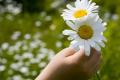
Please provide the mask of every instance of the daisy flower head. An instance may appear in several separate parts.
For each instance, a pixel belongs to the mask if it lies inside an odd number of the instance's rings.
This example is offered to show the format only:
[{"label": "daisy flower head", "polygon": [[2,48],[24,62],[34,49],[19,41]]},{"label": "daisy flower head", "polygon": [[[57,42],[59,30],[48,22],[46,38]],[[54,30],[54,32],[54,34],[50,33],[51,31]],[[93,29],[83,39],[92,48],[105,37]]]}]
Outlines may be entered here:
[{"label": "daisy flower head", "polygon": [[71,42],[70,47],[71,47],[77,50],[78,51],[81,47],[84,48],[85,52],[85,55],[88,56],[90,55],[91,46],[92,47],[99,51],[102,49],[100,48],[105,46],[104,42],[105,42],[107,41],[105,37],[104,38],[103,33],[105,30],[105,25],[102,21],[98,16],[92,16],[87,19],[81,22],[82,21],[75,21],[74,23],[70,21],[66,21],[66,23],[73,29],[71,30],[64,30],[63,33],[64,35],[68,35],[69,36],[68,39],[72,41]]},{"label": "daisy flower head", "polygon": [[91,0],[90,1],[86,0],[76,0],[74,4],[74,8],[73,6],[69,4],[67,5],[67,9],[64,9],[62,15],[61,15],[65,21],[70,20],[74,20],[72,21],[79,20],[84,20],[90,16],[96,14],[97,14],[98,10],[98,5],[97,7],[96,3],[92,3]]}]

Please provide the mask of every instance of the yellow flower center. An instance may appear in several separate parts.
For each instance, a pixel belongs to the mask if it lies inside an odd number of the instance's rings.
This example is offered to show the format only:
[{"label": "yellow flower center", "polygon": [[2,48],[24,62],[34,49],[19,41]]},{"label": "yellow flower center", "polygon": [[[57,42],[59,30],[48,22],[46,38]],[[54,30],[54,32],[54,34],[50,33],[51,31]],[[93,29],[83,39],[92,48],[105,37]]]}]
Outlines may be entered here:
[{"label": "yellow flower center", "polygon": [[87,15],[87,11],[85,10],[78,10],[72,15],[76,18],[79,18]]},{"label": "yellow flower center", "polygon": [[90,26],[86,25],[82,25],[81,27],[80,25],[80,29],[79,27],[77,34],[78,32],[78,34],[81,38],[86,40],[90,39],[93,35],[93,30]]}]

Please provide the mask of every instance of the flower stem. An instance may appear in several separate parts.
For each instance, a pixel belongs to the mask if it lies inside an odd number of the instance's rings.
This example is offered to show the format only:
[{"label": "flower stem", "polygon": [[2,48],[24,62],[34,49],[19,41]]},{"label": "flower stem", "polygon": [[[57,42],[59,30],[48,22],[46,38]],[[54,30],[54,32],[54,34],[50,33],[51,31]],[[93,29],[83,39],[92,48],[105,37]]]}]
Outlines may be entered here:
[{"label": "flower stem", "polygon": [[98,72],[96,72],[96,74],[97,80],[101,80]]}]

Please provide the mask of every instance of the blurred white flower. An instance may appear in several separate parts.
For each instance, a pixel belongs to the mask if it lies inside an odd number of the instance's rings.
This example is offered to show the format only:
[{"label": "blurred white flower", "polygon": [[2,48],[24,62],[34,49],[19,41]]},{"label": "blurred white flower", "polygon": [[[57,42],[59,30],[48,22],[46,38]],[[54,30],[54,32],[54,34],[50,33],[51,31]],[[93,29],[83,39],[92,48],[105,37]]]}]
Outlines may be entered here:
[{"label": "blurred white flower", "polygon": [[25,52],[24,54],[23,52],[22,58],[29,58],[29,59],[33,58],[33,54],[30,52]]},{"label": "blurred white flower", "polygon": [[50,28],[51,30],[55,30],[56,29],[56,25],[52,24],[51,23]]},{"label": "blurred white flower", "polygon": [[56,43],[56,47],[58,48],[62,47],[62,42],[58,41]]},{"label": "blurred white flower", "polygon": [[40,68],[43,68],[47,65],[46,62],[40,62],[39,65]]},{"label": "blurred white flower", "polygon": [[12,40],[17,40],[21,34],[21,32],[20,31],[16,31],[16,33],[15,31],[11,37]]},{"label": "blurred white flower", "polygon": [[14,46],[10,46],[8,50],[8,54],[10,55],[14,54],[15,51]]},{"label": "blurred white flower", "polygon": [[14,56],[14,60],[21,60],[22,59],[20,55],[21,54],[17,54]]},{"label": "blurred white flower", "polygon": [[37,74],[37,71],[33,71],[30,73],[34,76],[38,75]]},{"label": "blurred white flower", "polygon": [[40,13],[40,15],[41,17],[45,17],[47,13],[44,11]]},{"label": "blurred white flower", "polygon": [[16,46],[21,47],[23,44],[23,42],[21,41],[17,41],[15,44]]},{"label": "blurred white flower", "polygon": [[13,4],[8,4],[6,7],[7,11],[11,13],[16,15],[20,13],[22,9],[21,10],[22,6],[23,5],[18,4],[20,5],[16,6]]},{"label": "blurred white flower", "polygon": [[36,21],[35,24],[36,27],[40,27],[42,24],[40,21]]},{"label": "blurred white flower", "polygon": [[22,51],[23,49],[24,51],[29,49],[27,45],[23,45],[22,47]]},{"label": "blurred white flower", "polygon": [[40,48],[40,52],[43,53],[48,53],[48,49],[46,48]]},{"label": "blurred white flower", "polygon": [[29,34],[27,34],[25,35],[24,36],[25,39],[30,39],[31,37],[31,35]]},{"label": "blurred white flower", "polygon": [[40,60],[37,58],[34,58],[30,59],[30,61],[31,64],[37,63],[40,63]]},{"label": "blurred white flower", "polygon": [[51,4],[51,8],[56,8],[60,6],[58,5],[60,5],[64,2],[61,0],[56,0]]},{"label": "blurred white flower", "polygon": [[[32,37],[30,33],[29,35],[26,36],[30,38],[24,39],[26,38],[23,39],[23,40],[16,41],[13,45],[9,45],[9,46],[6,51],[6,54],[14,60],[12,61],[14,62],[10,63],[10,67],[8,67],[8,74],[14,76],[7,79],[10,80],[16,80],[20,78],[15,76],[17,75],[14,74],[15,70],[16,71],[23,74],[19,75],[22,76],[31,76],[31,75],[35,76],[37,74],[36,67],[34,70],[30,71],[31,65],[36,64],[37,68],[40,68],[41,69],[46,66],[47,63],[53,56],[55,54],[53,50],[46,48],[46,43],[41,40],[40,41],[41,33],[35,33]],[[7,58],[2,58],[4,59],[0,59],[0,63],[4,64],[8,64]],[[18,32],[16,32],[14,33],[15,37],[19,35],[15,35],[20,33]],[[4,67],[2,67],[1,69],[3,72]],[[26,78],[25,80],[29,80],[29,77],[28,79]],[[3,48],[1,46],[0,49],[1,49]],[[22,80],[23,80],[23,78],[19,79]],[[1,52],[2,53],[3,51],[1,50]],[[23,36],[25,37],[25,35]],[[30,37],[28,36],[30,35]]]},{"label": "blurred white flower", "polygon": [[19,75],[14,75],[12,78],[12,80],[22,80],[22,77]]},{"label": "blurred white flower", "polygon": [[19,70],[20,67],[21,66],[16,63],[14,63],[10,65],[11,69],[16,70],[16,71]]},{"label": "blurred white flower", "polygon": [[30,48],[33,49],[38,47],[40,45],[38,44],[34,41],[33,40],[30,44]]},{"label": "blurred white flower", "polygon": [[51,50],[49,50],[48,57],[49,62],[55,55],[55,52]]},{"label": "blurred white flower", "polygon": [[112,17],[113,20],[118,20],[119,19],[119,15],[115,14],[113,14]]},{"label": "blurred white flower", "polygon": [[110,12],[106,12],[104,15],[104,20],[107,21],[109,20],[111,16]]},{"label": "blurred white flower", "polygon": [[35,35],[33,35],[33,39],[38,40],[41,42],[39,39],[41,37],[41,33],[40,32],[36,32],[38,33],[35,33]]},{"label": "blurred white flower", "polygon": [[20,69],[20,73],[21,72],[25,74],[29,72],[28,67],[21,67]]},{"label": "blurred white flower", "polygon": [[49,21],[53,18],[50,16],[46,16],[45,19],[47,21]]},{"label": "blurred white flower", "polygon": [[6,69],[5,65],[0,65],[0,72],[4,71]]},{"label": "blurred white flower", "polygon": [[5,50],[9,48],[9,43],[6,42],[1,45],[1,49]]},{"label": "blurred white flower", "polygon": [[38,55],[37,53],[37,58],[40,59],[42,59],[46,57],[48,55],[45,53],[39,53]]}]

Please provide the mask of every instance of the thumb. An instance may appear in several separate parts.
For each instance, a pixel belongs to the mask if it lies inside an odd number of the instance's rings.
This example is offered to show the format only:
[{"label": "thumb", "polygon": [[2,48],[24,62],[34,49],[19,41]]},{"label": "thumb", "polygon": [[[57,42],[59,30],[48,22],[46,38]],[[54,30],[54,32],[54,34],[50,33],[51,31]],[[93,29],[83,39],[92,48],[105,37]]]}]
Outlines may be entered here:
[{"label": "thumb", "polygon": [[76,53],[74,52],[76,52],[73,48],[70,47],[66,48],[62,50],[57,54],[59,54],[65,57],[71,56],[72,55]]}]

